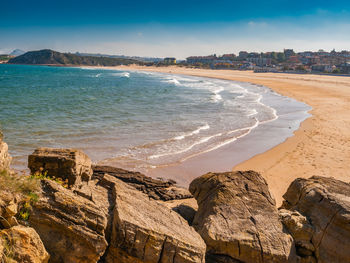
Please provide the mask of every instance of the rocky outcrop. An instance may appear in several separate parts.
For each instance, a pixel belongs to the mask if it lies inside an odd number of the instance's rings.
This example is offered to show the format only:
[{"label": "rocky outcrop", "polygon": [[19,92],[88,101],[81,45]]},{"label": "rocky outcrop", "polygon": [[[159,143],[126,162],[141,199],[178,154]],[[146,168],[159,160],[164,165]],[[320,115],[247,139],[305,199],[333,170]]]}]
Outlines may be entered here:
[{"label": "rocky outcrop", "polygon": [[104,253],[107,246],[107,242],[105,238],[105,232],[107,225],[107,219],[101,208],[91,201],[75,194],[70,190],[63,187],[57,183],[49,180],[42,180],[41,187],[40,199],[32,205],[33,207],[29,220],[29,224],[37,231],[51,256],[51,262],[77,263],[82,262],[97,262]]},{"label": "rocky outcrop", "polygon": [[11,158],[8,152],[8,146],[2,139],[2,135],[0,131],[0,172],[4,170],[10,169],[9,168],[11,160]]},{"label": "rocky outcrop", "polygon": [[4,230],[0,231],[0,261],[8,263],[8,262],[35,263],[47,263],[50,257],[45,248],[39,236],[33,228],[22,226],[16,226],[9,229]]},{"label": "rocky outcrop", "polygon": [[[79,180],[81,170],[89,171],[89,162],[85,162],[86,158],[77,158],[85,155],[77,150],[63,149],[37,149],[29,158],[29,165],[32,171],[48,172],[48,177],[63,178],[69,178],[67,174],[75,178],[67,189],[55,181],[46,179],[41,181],[40,199],[32,205],[32,210],[29,220],[30,226],[36,229],[51,256],[51,262],[118,262],[126,263],[131,262],[204,262],[206,247],[204,242],[198,233],[177,213],[154,199],[182,198],[185,189],[173,190],[177,188],[174,183],[155,180],[138,173],[133,173],[120,169],[108,167],[94,168],[94,173],[85,180]],[[119,177],[130,183],[130,186],[118,179]]]},{"label": "rocky outcrop", "polygon": [[174,181],[165,181],[154,179],[137,172],[128,171],[123,169],[107,166],[92,166],[94,175],[101,175],[108,174],[134,187],[138,190],[143,192],[153,199],[166,201],[173,200],[191,198],[192,196],[187,189],[176,187]]},{"label": "rocky outcrop", "polygon": [[187,223],[180,215],[155,201],[150,200],[147,196],[122,182],[114,178],[115,182],[115,205],[113,213],[113,224],[111,240],[106,258],[106,262],[121,262],[125,263],[144,262],[164,262],[173,263],[177,262],[181,263],[200,262],[204,262],[206,247],[201,237]]},{"label": "rocky outcrop", "polygon": [[204,240],[207,246],[208,259],[212,262],[292,262],[296,259],[294,244],[290,235],[285,233],[282,224],[279,219],[278,212],[275,206],[275,201],[270,195],[266,181],[257,173],[252,171],[245,172],[209,173],[194,180],[190,185],[190,191],[197,200],[199,208],[194,218],[193,225]]},{"label": "rocky outcrop", "polygon": [[[314,255],[318,262],[350,262],[350,197],[350,184],[331,178],[314,176],[308,179],[299,178],[292,182],[285,195],[283,196],[285,200],[282,207],[291,211],[297,211],[308,220],[293,220],[301,224],[290,223],[285,223],[290,232],[294,235],[297,243],[300,239],[305,240],[310,239],[312,246],[307,243],[306,247],[302,245],[301,248],[306,248],[303,252],[309,253],[314,249]],[[308,229],[306,236],[300,236],[300,229]],[[313,230],[310,230],[310,224]]]},{"label": "rocky outcrop", "polygon": [[91,160],[86,154],[79,150],[73,149],[64,149],[42,148],[37,148],[28,158],[28,167],[32,174],[39,173],[46,174],[51,177],[61,178],[64,181],[68,180],[68,186],[74,186],[72,185],[79,186],[83,181],[88,182],[92,174],[91,164]]}]

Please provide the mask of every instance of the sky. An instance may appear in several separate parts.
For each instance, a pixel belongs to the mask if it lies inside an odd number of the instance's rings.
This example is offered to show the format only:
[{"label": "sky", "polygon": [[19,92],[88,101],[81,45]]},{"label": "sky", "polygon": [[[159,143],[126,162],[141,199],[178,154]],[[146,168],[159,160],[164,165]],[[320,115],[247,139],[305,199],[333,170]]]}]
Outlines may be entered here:
[{"label": "sky", "polygon": [[117,0],[84,0],[45,0],[0,0],[0,53],[7,53],[17,48],[27,51],[47,48],[63,52],[82,52],[137,56],[163,57],[172,56],[183,59],[191,55],[200,55],[237,53],[241,50],[262,52],[271,51],[281,51],[285,48],[291,48],[297,51],[326,49],[324,50],[350,50],[350,1],[346,0],[331,1],[297,0],[243,0],[239,1],[233,0],[146,0],[142,1],[130,0],[121,1]]}]

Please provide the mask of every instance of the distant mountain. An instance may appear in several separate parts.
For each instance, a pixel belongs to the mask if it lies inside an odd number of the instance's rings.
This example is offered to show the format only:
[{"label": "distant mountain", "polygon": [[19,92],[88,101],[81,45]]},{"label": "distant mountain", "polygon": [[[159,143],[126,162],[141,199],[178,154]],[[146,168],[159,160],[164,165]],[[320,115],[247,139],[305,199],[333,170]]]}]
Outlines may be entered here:
[{"label": "distant mountain", "polygon": [[117,58],[132,59],[144,62],[159,62],[164,60],[163,58],[149,57],[130,56],[118,55],[112,55],[96,53],[84,53],[76,52],[75,54],[79,56],[87,56],[104,57]]},{"label": "distant mountain", "polygon": [[11,59],[7,62],[10,64],[26,64],[49,65],[78,65],[101,66],[115,66],[125,64],[141,63],[139,61],[130,59],[116,58],[103,57],[85,56],[79,56],[75,54],[65,53],[61,53],[53,50],[45,49],[46,50],[32,51],[28,52],[24,54]]},{"label": "distant mountain", "polygon": [[25,51],[18,49],[16,49],[12,51],[9,55],[15,56],[19,56],[25,54],[23,53],[27,53]]}]

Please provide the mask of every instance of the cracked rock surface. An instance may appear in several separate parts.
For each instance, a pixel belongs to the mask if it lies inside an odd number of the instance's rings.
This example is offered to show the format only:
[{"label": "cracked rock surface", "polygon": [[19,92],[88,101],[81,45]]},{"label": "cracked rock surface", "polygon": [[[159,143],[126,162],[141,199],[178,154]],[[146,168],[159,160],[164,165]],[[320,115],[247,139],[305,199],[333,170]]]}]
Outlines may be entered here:
[{"label": "cracked rock surface", "polygon": [[115,189],[115,204],[113,218],[111,241],[107,252],[106,259],[107,263],[111,262],[116,263],[120,262],[127,263],[147,262],[178,263],[204,263],[206,245],[200,236],[179,214],[165,206],[153,200],[150,200],[148,196],[136,190],[132,187],[115,178],[114,177]]},{"label": "cracked rock surface", "polygon": [[317,262],[350,262],[350,200],[349,196],[350,192],[350,184],[331,178],[315,176],[308,179],[299,178],[292,182],[284,196],[284,202],[282,208],[293,211],[297,211],[302,215],[306,217],[311,224],[314,230],[311,237],[311,241],[314,247],[314,252]]},{"label": "cracked rock surface", "polygon": [[277,208],[275,206],[275,201],[271,196],[266,182],[258,173],[251,171],[244,172],[209,173],[194,180],[190,185],[190,191],[197,200],[199,209],[194,218],[193,225],[203,238],[207,246],[208,262],[223,262],[227,263],[240,262],[295,262],[296,258],[295,247],[291,236],[285,232],[282,224],[280,221]]},{"label": "cracked rock surface", "polygon": [[33,204],[33,210],[29,218],[29,224],[36,230],[48,251],[51,256],[50,262],[78,263],[83,262],[97,262],[104,252],[107,246],[107,242],[105,238],[105,230],[107,226],[107,219],[105,215],[97,205],[91,201],[77,195],[70,190],[63,187],[55,182],[48,180],[42,180],[40,198],[37,202]]}]

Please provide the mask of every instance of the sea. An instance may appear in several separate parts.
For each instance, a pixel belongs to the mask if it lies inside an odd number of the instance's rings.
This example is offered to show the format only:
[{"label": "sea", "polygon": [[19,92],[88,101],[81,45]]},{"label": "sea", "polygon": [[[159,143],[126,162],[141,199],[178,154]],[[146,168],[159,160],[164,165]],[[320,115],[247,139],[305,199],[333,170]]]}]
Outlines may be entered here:
[{"label": "sea", "polygon": [[77,148],[82,150],[96,163],[106,163],[110,161],[115,165],[125,169],[143,171],[170,164],[179,163],[229,144],[233,145],[253,131],[258,130],[266,124],[275,122],[284,117],[283,128],[290,129],[289,133],[274,133],[283,140],[290,136],[309,115],[310,107],[303,103],[281,95],[264,86],[246,83],[208,78],[150,72],[69,67],[12,65],[1,64],[0,69],[0,128],[9,147],[9,151],[13,158],[12,167],[21,170],[26,168],[28,155],[37,147]]}]

